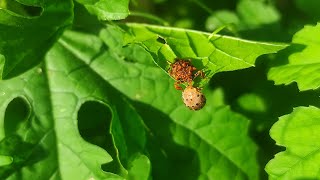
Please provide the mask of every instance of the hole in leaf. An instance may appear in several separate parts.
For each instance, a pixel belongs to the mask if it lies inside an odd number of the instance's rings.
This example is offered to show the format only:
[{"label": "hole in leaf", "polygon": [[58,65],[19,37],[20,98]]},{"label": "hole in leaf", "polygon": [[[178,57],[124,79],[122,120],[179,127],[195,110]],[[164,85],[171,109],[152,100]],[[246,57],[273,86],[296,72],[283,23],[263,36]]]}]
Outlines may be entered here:
[{"label": "hole in leaf", "polygon": [[43,10],[41,7],[33,6],[26,5],[18,2],[14,0],[4,0],[0,1],[0,8],[6,9],[20,15],[24,16],[28,16],[32,17],[36,16],[40,16]]},{"label": "hole in leaf", "polygon": [[80,134],[88,143],[94,144],[104,149],[113,157],[114,161],[107,164],[102,164],[102,169],[107,171],[112,172],[117,174],[120,168],[118,163],[115,159],[117,153],[113,144],[112,137],[109,132],[110,130],[110,126],[112,118],[112,113],[109,107],[101,103],[93,101],[88,101],[83,104],[78,112],[78,126]]},{"label": "hole in leaf", "polygon": [[166,44],[167,43],[165,39],[159,36],[158,36],[157,40],[159,43]]},{"label": "hole in leaf", "polygon": [[8,104],[5,114],[4,123],[5,135],[7,136],[11,134],[15,134],[19,129],[27,123],[26,119],[27,120],[30,114],[30,111],[29,106],[26,101],[22,98],[19,97],[14,99]]},{"label": "hole in leaf", "polygon": [[110,123],[112,116],[112,114],[109,108],[102,104],[97,102],[92,101],[88,101],[83,104],[80,109],[78,113],[78,126],[81,136],[87,141],[91,143],[99,146],[105,149],[106,147],[106,142],[107,142],[105,137],[107,136],[110,127]]}]

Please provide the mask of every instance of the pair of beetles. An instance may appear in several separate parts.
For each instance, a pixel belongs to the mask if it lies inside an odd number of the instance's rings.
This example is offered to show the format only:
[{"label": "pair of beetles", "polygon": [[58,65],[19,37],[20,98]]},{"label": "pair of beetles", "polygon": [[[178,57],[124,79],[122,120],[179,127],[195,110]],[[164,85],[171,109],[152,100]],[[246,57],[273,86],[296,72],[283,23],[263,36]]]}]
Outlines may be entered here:
[{"label": "pair of beetles", "polygon": [[[204,95],[201,91],[201,89],[192,85],[193,81],[197,76],[202,76],[200,77],[204,78],[204,73],[200,70],[198,70],[192,65],[190,60],[188,60],[176,58],[174,63],[170,64],[169,73],[170,76],[175,80],[174,87],[178,90],[183,90],[182,94],[182,98],[184,103],[189,109],[194,110],[199,110],[203,108],[206,102],[206,99]],[[186,88],[184,90],[180,85],[184,83],[188,84]]]}]

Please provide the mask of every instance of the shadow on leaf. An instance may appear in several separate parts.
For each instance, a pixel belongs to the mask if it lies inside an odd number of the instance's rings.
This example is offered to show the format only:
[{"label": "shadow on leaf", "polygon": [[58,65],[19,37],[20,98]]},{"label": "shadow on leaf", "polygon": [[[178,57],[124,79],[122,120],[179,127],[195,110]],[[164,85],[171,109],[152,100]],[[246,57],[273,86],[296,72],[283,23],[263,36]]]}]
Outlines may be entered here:
[{"label": "shadow on leaf", "polygon": [[[270,62],[268,66],[270,67],[274,67],[278,66],[287,65],[289,63],[289,59],[290,55],[303,51],[306,47],[305,45],[297,44],[292,44],[286,48],[282,50],[277,53],[276,58],[271,61]],[[259,64],[263,59],[261,57],[259,60],[258,58],[257,64]],[[264,60],[266,63],[267,61]]]},{"label": "shadow on leaf", "polygon": [[41,14],[43,10],[41,7],[33,6],[28,6],[24,4],[18,2],[14,0],[10,0],[12,1],[8,1],[0,2],[0,9],[3,8],[13,12],[20,15],[25,16],[33,17],[41,15]]},{"label": "shadow on leaf", "polygon": [[199,157],[197,155],[196,151],[185,146],[179,145],[173,141],[172,135],[170,131],[171,124],[173,123],[169,116],[154,108],[147,104],[142,103],[134,101],[132,102],[140,115],[144,120],[144,122],[149,129],[147,146],[151,162],[152,162],[152,176],[156,179],[195,179],[199,177],[200,171]]},{"label": "shadow on leaf", "polygon": [[3,155],[12,157],[13,161],[10,165],[4,166],[0,168],[0,175],[1,179],[9,176],[14,173],[18,173],[23,167],[32,165],[44,159],[48,156],[48,152],[45,151],[43,147],[38,144],[35,144],[23,141],[22,136],[17,134],[25,134],[24,130],[29,128],[30,124],[29,117],[30,119],[30,110],[29,105],[22,97],[17,97],[11,101],[8,105],[6,109],[4,120],[4,127],[5,137],[0,142],[0,155]]},{"label": "shadow on leaf", "polygon": [[48,156],[48,153],[38,144],[34,144],[28,143],[23,141],[21,137],[16,135],[12,135],[5,138],[1,141],[0,142],[0,154],[3,155],[10,156],[13,158],[13,162],[9,165],[0,167],[0,179],[4,179],[8,177],[13,173],[19,173],[21,168],[32,165],[44,159]]}]

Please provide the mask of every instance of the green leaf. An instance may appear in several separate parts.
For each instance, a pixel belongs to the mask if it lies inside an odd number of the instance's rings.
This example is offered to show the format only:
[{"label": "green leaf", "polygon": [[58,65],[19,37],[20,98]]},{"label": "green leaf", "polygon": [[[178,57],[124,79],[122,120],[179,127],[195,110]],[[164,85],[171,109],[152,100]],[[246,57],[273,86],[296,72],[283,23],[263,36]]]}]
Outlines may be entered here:
[{"label": "green leaf", "polygon": [[[139,154],[143,154],[146,142],[144,125],[141,119],[123,95],[116,90],[105,81],[94,71],[90,67],[90,62],[98,55],[103,48],[103,44],[97,37],[80,33],[66,32],[64,36],[60,39],[48,53],[44,65],[34,69],[25,74],[7,81],[0,82],[1,92],[0,100],[2,103],[0,109],[0,116],[6,118],[0,120],[0,140],[7,143],[0,144],[0,153],[5,150],[5,155],[13,156],[13,164],[0,171],[0,177],[12,179],[33,179],[36,173],[38,178],[43,179],[55,178],[62,179],[105,179],[109,178],[116,179],[122,179],[126,177],[131,164],[133,166],[150,167],[146,157],[140,160],[136,160],[138,166],[133,159]],[[92,144],[89,138],[79,128],[79,110],[86,102],[95,102],[104,107],[105,117],[110,116],[109,129],[103,129],[99,132],[104,140],[101,147]],[[25,117],[16,117],[9,105],[15,97],[21,97],[30,113]],[[92,118],[97,119],[95,111],[89,111],[85,115],[91,123],[86,122],[92,126],[93,122]],[[16,140],[22,143],[13,143],[12,135],[17,136]],[[143,175],[133,173],[132,177]],[[24,148],[20,148],[22,144],[26,144]],[[142,177],[148,177],[147,172]],[[107,171],[102,171],[101,166]],[[8,146],[9,142],[13,146]]]},{"label": "green leaf", "polygon": [[[220,91],[212,92],[206,89],[204,92],[207,96],[207,104],[204,109],[197,112],[191,111],[185,107],[181,100],[181,92],[174,89],[173,82],[156,64],[150,63],[153,58],[146,50],[137,44],[133,44],[120,48],[121,40],[120,36],[115,27],[109,27],[99,34],[109,48],[116,52],[112,58],[103,55],[94,60],[91,67],[105,79],[115,87],[135,101],[139,101],[137,108],[151,132],[153,136],[159,144],[160,152],[156,155],[152,156],[155,150],[149,149],[151,156],[150,160],[154,168],[153,173],[157,177],[161,176],[161,179],[211,178],[228,179],[258,179],[258,166],[254,155],[256,151],[256,147],[248,136],[247,132],[249,123],[247,119],[233,112],[227,107],[220,102],[223,97]],[[158,158],[163,153],[166,159],[161,162]],[[117,51],[113,50],[118,47]]]},{"label": "green leaf", "polygon": [[251,28],[258,27],[262,25],[272,24],[278,22],[280,19],[280,15],[276,8],[271,5],[266,3],[266,2],[254,0],[242,0],[238,3],[237,7],[237,11],[240,18],[242,22],[246,25]]},{"label": "green leaf", "polygon": [[204,86],[215,73],[226,71],[231,71],[250,67],[254,66],[257,57],[264,54],[274,53],[286,47],[284,44],[259,42],[250,41],[227,36],[215,35],[209,38],[210,34],[198,31],[189,30],[167,27],[138,24],[128,24],[122,27],[126,31],[124,44],[137,43],[143,47],[152,55],[154,60],[163,70],[167,72],[169,68],[169,62],[172,63],[176,57],[180,58],[191,59],[195,67],[204,71],[206,77],[200,80],[200,86]]},{"label": "green leaf", "polygon": [[[212,109],[212,105],[208,105],[205,110],[205,112],[194,114],[191,112],[186,112],[185,109],[177,108],[172,116],[176,123],[173,127],[174,140],[178,143],[196,150],[198,155],[201,166],[200,171],[200,179],[206,177],[224,179],[258,179],[258,169],[256,157],[251,155],[256,153],[256,146],[248,136],[248,130],[249,120],[233,112],[227,107],[218,108],[214,110]],[[213,104],[213,101],[207,102]]]},{"label": "green leaf", "polygon": [[236,13],[231,11],[226,10],[222,10],[220,11],[216,11],[215,13],[208,17],[208,18],[206,21],[206,30],[211,31],[213,31],[222,26],[227,25],[231,25],[229,24],[236,26],[236,27],[240,25],[240,20]]},{"label": "green leaf", "polygon": [[295,108],[291,114],[280,117],[280,120],[274,124],[270,131],[271,137],[276,141],[278,145],[286,147],[286,151],[278,153],[267,165],[266,169],[271,179],[319,179],[320,155],[319,150],[320,146],[319,141],[320,136],[318,132],[320,131],[320,110],[315,107],[311,106],[309,107],[301,107]]},{"label": "green leaf", "polygon": [[136,156],[131,163],[131,166],[129,170],[128,179],[136,179],[147,180],[149,177],[151,168],[150,167],[150,161],[148,157],[140,154]]},{"label": "green leaf", "polygon": [[129,7],[129,0],[77,0],[78,2],[82,4],[87,8],[90,13],[94,14],[101,20],[118,20],[125,19],[129,14],[128,5]]},{"label": "green leaf", "polygon": [[19,3],[20,2],[14,1],[10,1],[4,0],[0,2],[0,8],[9,10],[13,12],[21,15],[28,16],[28,12],[27,14],[26,9],[24,9],[26,6]]},{"label": "green leaf", "polygon": [[[132,45],[119,49],[119,54],[108,50],[96,36],[86,34],[67,31],[59,41],[47,55],[44,67],[40,69],[35,69],[20,78],[15,78],[0,84],[3,88],[2,102],[7,102],[1,107],[2,113],[14,96],[24,96],[31,112],[29,118],[21,128],[9,128],[13,133],[28,138],[24,140],[31,148],[29,153],[21,160],[26,163],[34,152],[32,147],[37,147],[37,151],[47,155],[40,158],[33,164],[22,163],[20,173],[26,178],[32,178],[32,174],[27,171],[32,167],[32,173],[40,174],[45,177],[57,168],[59,173],[55,174],[56,178],[67,179],[78,179],[82,177],[95,177],[100,179],[117,176],[110,173],[101,172],[100,165],[109,162],[105,168],[120,175],[124,177],[148,178],[150,166],[147,156],[143,155],[145,148],[144,143],[155,143],[145,138],[144,123],[148,126],[149,136],[154,137],[163,150],[168,156],[165,161],[172,162],[158,169],[154,173],[169,172],[168,177],[208,177],[212,178],[219,177],[226,179],[234,178],[239,179],[257,179],[258,169],[255,157],[256,147],[247,134],[249,120],[233,112],[221,103],[219,107],[213,103],[221,101],[221,91],[214,95],[207,91],[208,104],[205,109],[194,114],[183,105],[180,92],[174,89],[172,80],[159,68],[152,62],[152,58],[148,52],[140,46]],[[77,126],[77,112],[82,104],[88,101],[96,101],[109,108],[112,115],[110,134],[113,143],[109,144],[108,153],[98,147],[86,142],[78,131]],[[143,111],[140,118],[135,112],[135,107],[140,110],[140,106],[131,107],[124,97],[110,86],[108,81],[132,99],[138,99],[143,103],[147,103],[149,108],[154,107],[169,115],[169,120],[163,117],[160,112],[148,114],[149,111]],[[4,121],[5,138],[8,139],[7,135],[9,121]],[[149,161],[155,166],[159,166],[157,158],[153,156]],[[101,33],[104,40],[110,39],[118,40],[110,36],[105,36]],[[47,126],[37,129],[38,122]],[[110,46],[119,47],[115,40]],[[10,177],[14,178],[18,172],[14,171]],[[172,146],[166,146],[167,142],[172,142]],[[164,129],[170,132],[162,134]],[[155,151],[148,147],[148,152]],[[206,156],[209,151],[210,157]],[[188,157],[190,153],[193,158]]]},{"label": "green leaf", "polygon": [[32,16],[32,15],[27,16],[23,14],[17,14],[9,10],[0,8],[0,54],[1,58],[0,65],[2,71],[0,77],[6,79],[16,76],[26,71],[40,63],[42,60],[44,55],[60,35],[64,29],[72,23],[73,15],[73,4],[71,0],[67,0],[57,3],[56,0],[48,0],[44,1],[36,0],[32,1],[24,0],[19,0],[20,4],[16,2],[14,7],[23,6],[22,4],[27,4],[28,6],[22,8],[34,10],[37,7],[39,11],[39,15]]},{"label": "green leaf", "polygon": [[312,89],[316,89],[320,87],[320,77],[319,73],[320,67],[320,54],[319,50],[320,46],[320,42],[316,37],[320,37],[320,23],[315,26],[306,26],[300,31],[295,34],[292,41],[294,43],[293,47],[297,44],[306,46],[301,52],[297,52],[289,56],[289,60],[288,64],[276,67],[271,68],[268,74],[268,79],[275,81],[275,85],[283,84],[287,85],[293,82],[297,83],[299,90],[303,91]]},{"label": "green leaf", "polygon": [[[234,29],[238,30],[245,30],[252,29],[260,27],[264,25],[270,25],[276,23],[280,21],[280,14],[275,7],[270,4],[265,3],[264,1],[250,0],[240,0],[237,5],[236,12],[228,10],[220,10],[216,11],[207,19],[206,24],[206,30],[213,31],[218,28],[222,26],[227,25]],[[233,29],[230,30],[236,30]]]},{"label": "green leaf", "polygon": [[0,166],[4,166],[9,165],[13,162],[13,158],[10,156],[8,156],[0,155]]},{"label": "green leaf", "polygon": [[267,108],[267,105],[264,99],[257,94],[252,93],[248,94],[250,93],[240,96],[237,100],[237,105],[241,107],[244,110],[253,113],[261,113],[266,112]]}]

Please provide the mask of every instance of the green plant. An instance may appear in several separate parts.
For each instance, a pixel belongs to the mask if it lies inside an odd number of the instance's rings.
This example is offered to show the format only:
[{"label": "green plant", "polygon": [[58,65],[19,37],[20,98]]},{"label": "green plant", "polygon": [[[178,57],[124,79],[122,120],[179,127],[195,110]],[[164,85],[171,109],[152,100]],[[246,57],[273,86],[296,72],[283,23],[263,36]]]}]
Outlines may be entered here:
[{"label": "green plant", "polygon": [[[0,179],[204,179],[320,179],[319,141],[320,107],[319,91],[320,45],[320,24],[315,25],[320,16],[320,2],[313,0],[278,1],[274,0],[249,0],[208,2],[193,0],[186,1],[142,0],[131,1],[125,0],[97,0],[93,1],[51,0],[44,1],[36,0],[1,0],[0,5],[0,129]],[[181,99],[181,91],[174,89],[174,81],[168,74],[170,64],[177,58],[189,58],[193,65],[204,72],[205,77],[194,79],[194,86],[202,88],[207,100],[205,107],[198,111],[192,111],[185,107]],[[222,30],[217,34],[204,32],[218,29]]]}]

